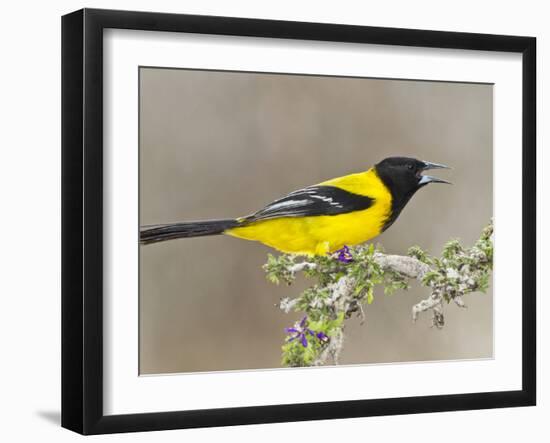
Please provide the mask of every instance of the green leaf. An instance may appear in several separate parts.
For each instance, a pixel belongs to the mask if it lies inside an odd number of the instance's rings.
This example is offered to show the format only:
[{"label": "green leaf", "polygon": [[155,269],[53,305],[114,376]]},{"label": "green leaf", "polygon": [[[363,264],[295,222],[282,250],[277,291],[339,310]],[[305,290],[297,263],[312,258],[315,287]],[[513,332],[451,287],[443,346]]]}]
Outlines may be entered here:
[{"label": "green leaf", "polygon": [[367,295],[367,302],[370,306],[374,300],[373,288],[372,286],[368,288]]},{"label": "green leaf", "polygon": [[354,293],[356,296],[360,294],[364,289],[367,285],[366,283],[361,283],[356,286]]}]

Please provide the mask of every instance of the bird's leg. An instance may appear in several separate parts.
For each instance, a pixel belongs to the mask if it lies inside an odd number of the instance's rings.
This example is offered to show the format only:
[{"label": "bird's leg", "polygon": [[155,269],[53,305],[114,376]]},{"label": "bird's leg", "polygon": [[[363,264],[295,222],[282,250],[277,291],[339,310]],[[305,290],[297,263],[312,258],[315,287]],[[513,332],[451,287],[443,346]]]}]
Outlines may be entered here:
[{"label": "bird's leg", "polygon": [[337,258],[340,262],[345,263],[349,263],[353,261],[354,260],[349,248],[346,244],[340,249],[335,251],[335,254],[337,254]]}]

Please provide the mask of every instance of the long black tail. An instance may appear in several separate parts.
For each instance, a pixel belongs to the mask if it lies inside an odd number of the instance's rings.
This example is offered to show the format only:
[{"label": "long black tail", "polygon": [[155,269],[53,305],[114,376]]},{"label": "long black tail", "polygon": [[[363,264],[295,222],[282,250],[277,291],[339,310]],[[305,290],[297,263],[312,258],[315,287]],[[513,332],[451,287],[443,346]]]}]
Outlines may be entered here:
[{"label": "long black tail", "polygon": [[226,230],[239,224],[237,220],[231,219],[225,219],[223,220],[214,220],[190,222],[185,222],[168,224],[144,226],[140,228],[140,244],[149,244],[173,239],[217,235],[221,234]]}]

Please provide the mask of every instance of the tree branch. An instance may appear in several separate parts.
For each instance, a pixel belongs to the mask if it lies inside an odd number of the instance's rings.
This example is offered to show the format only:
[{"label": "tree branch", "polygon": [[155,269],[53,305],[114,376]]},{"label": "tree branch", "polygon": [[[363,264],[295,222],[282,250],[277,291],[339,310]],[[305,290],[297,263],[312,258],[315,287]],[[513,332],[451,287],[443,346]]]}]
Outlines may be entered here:
[{"label": "tree branch", "polygon": [[[493,245],[493,227],[492,222],[483,231],[480,238],[472,248],[464,249],[457,240],[448,241],[440,257],[432,257],[418,247],[411,248],[406,256],[386,254],[372,245],[355,247],[349,250],[350,259],[342,259],[342,254],[336,254],[326,257],[312,257],[296,262],[297,257],[285,254],[278,257],[269,256],[264,268],[270,281],[277,283],[282,281],[290,285],[299,272],[316,279],[316,283],[294,299],[283,298],[278,306],[283,312],[302,311],[305,316],[297,330],[304,333],[306,347],[302,339],[296,340],[289,337],[283,347],[283,363],[290,366],[322,365],[331,360],[336,365],[344,342],[344,320],[350,318],[354,313],[364,319],[364,306],[372,303],[374,299],[374,286],[382,285],[387,294],[399,289],[408,289],[410,279],[417,280],[428,289],[430,295],[412,307],[412,318],[415,322],[419,315],[427,311],[432,311],[432,326],[441,329],[445,323],[443,310],[444,302],[453,302],[459,307],[465,308],[463,297],[470,292],[486,290],[492,269]],[[317,338],[320,333],[326,338]]]}]

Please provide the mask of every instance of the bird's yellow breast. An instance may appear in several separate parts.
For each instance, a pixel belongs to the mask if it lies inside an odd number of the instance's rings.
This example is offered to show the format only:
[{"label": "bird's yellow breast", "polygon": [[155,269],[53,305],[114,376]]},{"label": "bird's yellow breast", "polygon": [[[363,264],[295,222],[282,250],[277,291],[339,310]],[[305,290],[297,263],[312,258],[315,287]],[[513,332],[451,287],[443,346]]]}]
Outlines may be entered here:
[{"label": "bird's yellow breast", "polygon": [[385,222],[391,213],[392,196],[390,192],[380,179],[374,169],[361,173],[353,174],[323,182],[318,185],[335,186],[352,193],[370,197],[374,202],[368,209],[335,215],[325,215],[298,217],[284,217],[257,221],[247,225],[230,229],[226,234],[240,238],[258,241],[286,253],[320,255],[336,251],[346,245],[356,245],[371,239],[381,233]]}]

